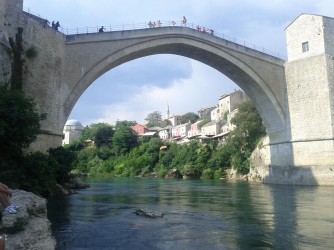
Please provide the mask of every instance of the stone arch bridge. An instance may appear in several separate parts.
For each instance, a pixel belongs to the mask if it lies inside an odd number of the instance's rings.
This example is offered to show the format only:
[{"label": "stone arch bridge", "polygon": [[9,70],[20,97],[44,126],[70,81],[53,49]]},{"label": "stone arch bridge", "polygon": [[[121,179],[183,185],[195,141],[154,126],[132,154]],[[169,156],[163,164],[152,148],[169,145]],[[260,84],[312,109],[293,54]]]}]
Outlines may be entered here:
[{"label": "stone arch bridge", "polygon": [[283,60],[220,38],[186,27],[172,27],[167,27],[124,31],[71,35],[66,35],[65,50],[64,81],[69,91],[64,103],[64,117],[67,118],[76,102],[86,89],[99,77],[106,72],[119,65],[144,56],[159,54],[173,54],[183,56],[197,60],[214,68],[227,76],[240,86],[256,104],[264,120],[268,133],[272,139],[278,140],[285,133],[286,105],[286,90]]},{"label": "stone arch bridge", "polygon": [[[63,127],[76,102],[88,87],[101,75],[119,65],[144,56],[159,54],[174,54],[194,59],[212,67],[228,77],[241,87],[255,103],[265,124],[268,136],[262,143],[262,147],[253,154],[252,162],[256,167],[254,171],[266,183],[297,184],[334,184],[334,95],[333,86],[334,72],[334,42],[328,43],[329,35],[334,33],[334,20],[320,16],[302,15],[287,28],[288,52],[289,62],[283,60],[221,38],[186,27],[167,27],[85,34],[65,35],[52,29],[45,24],[44,20],[22,11],[22,0],[6,1],[0,3],[0,59],[9,60],[3,52],[8,46],[8,38],[14,38],[18,27],[23,27],[23,48],[35,47],[38,57],[31,59],[25,58],[23,91],[35,99],[41,113],[47,113],[47,119],[42,124],[42,133],[32,147],[36,150],[46,151],[50,147],[60,146],[63,136]],[[308,46],[308,41],[316,43],[327,43],[328,46],[316,45]],[[306,30],[316,30],[315,36]],[[324,40],[318,39],[323,34]],[[314,88],[315,83],[319,88]]]}]

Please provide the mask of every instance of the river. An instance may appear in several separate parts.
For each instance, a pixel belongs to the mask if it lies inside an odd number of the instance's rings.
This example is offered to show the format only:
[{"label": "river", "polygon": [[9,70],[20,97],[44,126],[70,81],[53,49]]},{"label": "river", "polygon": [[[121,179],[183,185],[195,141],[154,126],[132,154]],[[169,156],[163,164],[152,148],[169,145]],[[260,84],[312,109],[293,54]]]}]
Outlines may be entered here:
[{"label": "river", "polygon": [[[91,187],[80,191],[76,194],[49,200],[48,205],[48,215],[52,225],[52,229],[58,243],[57,249],[69,249],[73,250],[86,249],[98,250],[121,249],[211,249],[334,249],[334,187],[318,186],[302,186],[268,185],[243,182],[235,182],[231,183],[219,181],[187,180],[174,180],[135,178],[124,178],[94,179],[90,178],[85,180]],[[163,218],[150,218],[143,216],[139,216],[134,213],[136,209],[147,209],[165,214]]]}]

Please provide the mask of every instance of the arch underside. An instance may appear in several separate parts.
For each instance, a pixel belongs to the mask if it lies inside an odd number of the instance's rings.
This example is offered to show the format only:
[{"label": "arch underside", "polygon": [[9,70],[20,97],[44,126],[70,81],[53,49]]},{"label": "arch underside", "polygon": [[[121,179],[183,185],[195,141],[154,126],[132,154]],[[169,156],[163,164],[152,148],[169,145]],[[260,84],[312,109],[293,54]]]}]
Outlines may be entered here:
[{"label": "arch underside", "polygon": [[210,46],[206,43],[201,47],[202,42],[198,42],[187,43],[182,40],[182,42],[173,40],[169,43],[167,38],[160,42],[155,40],[155,46],[151,41],[141,42],[140,46],[137,44],[123,48],[109,55],[107,55],[95,64],[78,82],[67,100],[65,104],[65,116],[68,117],[75,104],[81,95],[98,77],[115,67],[132,60],[151,55],[162,54],[172,54],[187,57],[203,63],[217,70],[229,78],[239,86],[255,103],[259,111],[269,135],[277,133],[285,129],[285,115],[284,108],[280,105],[278,100],[275,95],[268,86],[268,84],[262,79],[260,74],[256,72],[248,65],[237,58],[226,50]]}]

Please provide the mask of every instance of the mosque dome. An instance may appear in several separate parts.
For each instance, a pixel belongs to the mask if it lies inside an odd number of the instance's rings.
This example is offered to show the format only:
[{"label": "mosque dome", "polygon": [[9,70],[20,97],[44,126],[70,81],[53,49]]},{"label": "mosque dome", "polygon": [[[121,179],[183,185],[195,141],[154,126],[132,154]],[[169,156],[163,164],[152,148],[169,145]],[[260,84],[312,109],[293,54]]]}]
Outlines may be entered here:
[{"label": "mosque dome", "polygon": [[83,126],[80,121],[72,119],[71,119],[67,121],[65,125],[66,126]]}]

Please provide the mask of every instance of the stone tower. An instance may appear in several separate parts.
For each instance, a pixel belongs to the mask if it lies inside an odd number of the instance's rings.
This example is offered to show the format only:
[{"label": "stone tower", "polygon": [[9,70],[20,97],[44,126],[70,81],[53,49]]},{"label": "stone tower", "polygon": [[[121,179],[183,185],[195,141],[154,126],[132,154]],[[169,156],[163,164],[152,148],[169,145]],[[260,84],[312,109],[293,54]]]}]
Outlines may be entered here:
[{"label": "stone tower", "polygon": [[290,115],[292,158],[292,165],[297,166],[305,167],[313,177],[315,183],[324,182],[330,176],[334,177],[334,173],[330,170],[334,164],[334,126],[334,22],[334,18],[322,16],[306,14],[302,14],[286,28],[287,49],[288,55],[288,61],[285,65],[286,78],[288,98],[288,107]]}]

